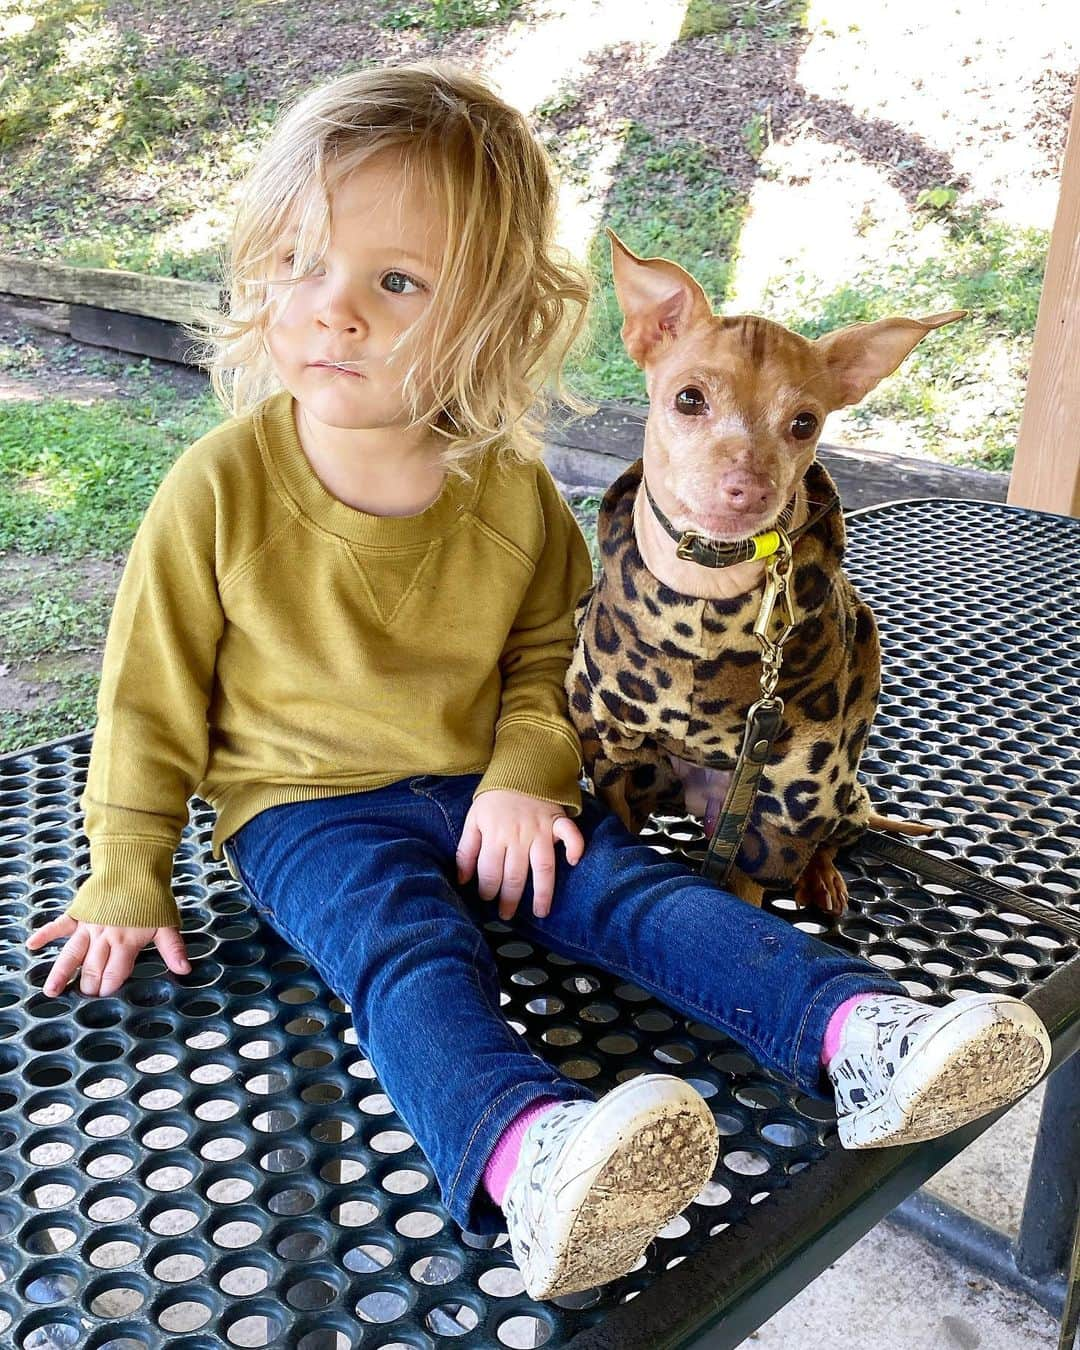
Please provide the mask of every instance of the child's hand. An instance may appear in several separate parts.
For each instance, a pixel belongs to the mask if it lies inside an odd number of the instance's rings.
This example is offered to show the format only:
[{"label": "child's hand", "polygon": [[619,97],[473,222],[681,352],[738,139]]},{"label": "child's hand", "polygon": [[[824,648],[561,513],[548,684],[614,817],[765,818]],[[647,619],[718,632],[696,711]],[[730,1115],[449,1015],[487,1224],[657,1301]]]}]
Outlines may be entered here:
[{"label": "child's hand", "polygon": [[562,840],[569,864],[576,864],[584,851],[584,841],[579,829],[558,805],[513,790],[490,790],[477,796],[466,817],[457,851],[458,884],[468,881],[475,869],[480,897],[486,901],[500,895],[499,918],[509,920],[517,909],[531,866],[533,881],[533,913],[540,918],[550,913],[555,875],[554,839]]},{"label": "child's hand", "polygon": [[152,939],[168,968],[176,974],[188,974],[191,968],[179,930],[173,927],[145,928],[98,924],[77,920],[65,913],[28,937],[26,947],[32,951],[57,938],[70,938],[52,968],[43,988],[48,995],[63,992],[72,976],[82,965],[81,993],[94,995],[110,995],[120,988],[131,972],[138,954]]}]

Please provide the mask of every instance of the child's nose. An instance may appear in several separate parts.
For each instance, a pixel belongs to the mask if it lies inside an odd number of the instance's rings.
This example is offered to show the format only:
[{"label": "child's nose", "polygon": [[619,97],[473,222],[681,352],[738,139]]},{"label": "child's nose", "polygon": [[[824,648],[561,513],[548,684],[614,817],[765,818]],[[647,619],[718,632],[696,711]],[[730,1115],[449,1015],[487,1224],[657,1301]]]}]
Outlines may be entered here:
[{"label": "child's nose", "polygon": [[342,285],[327,284],[323,300],[316,313],[317,320],[326,327],[335,331],[350,333],[365,333],[369,325],[363,308],[358,302],[354,294],[350,294],[348,288]]}]

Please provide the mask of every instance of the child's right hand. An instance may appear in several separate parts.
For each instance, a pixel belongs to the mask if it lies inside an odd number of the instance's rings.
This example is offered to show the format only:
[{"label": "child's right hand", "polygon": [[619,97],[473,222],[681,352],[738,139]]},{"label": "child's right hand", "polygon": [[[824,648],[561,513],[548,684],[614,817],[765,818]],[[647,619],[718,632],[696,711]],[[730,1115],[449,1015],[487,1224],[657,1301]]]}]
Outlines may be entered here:
[{"label": "child's right hand", "polygon": [[191,968],[179,930],[173,927],[148,928],[105,925],[78,920],[64,913],[27,938],[26,947],[32,951],[57,938],[70,938],[53,966],[43,988],[48,995],[63,992],[72,976],[82,965],[81,993],[93,995],[109,995],[115,993],[129,976],[139,953],[152,939],[167,967],[176,974],[188,974]]}]

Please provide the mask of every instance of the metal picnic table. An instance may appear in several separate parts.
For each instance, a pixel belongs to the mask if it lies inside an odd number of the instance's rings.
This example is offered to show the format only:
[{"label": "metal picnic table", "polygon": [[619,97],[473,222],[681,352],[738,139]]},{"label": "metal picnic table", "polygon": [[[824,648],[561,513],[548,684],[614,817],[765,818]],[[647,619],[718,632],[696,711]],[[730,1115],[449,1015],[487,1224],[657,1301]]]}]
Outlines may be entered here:
[{"label": "metal picnic table", "polygon": [[[225,867],[209,858],[213,810],[195,798],[173,869],[192,973],[173,977],[151,945],[116,996],[43,995],[57,945],[29,954],[25,936],[65,908],[90,859],[79,808],[92,738],[88,731],[0,758],[0,1103],[0,1345],[18,1350],[263,1347],[307,1349],[542,1346],[592,1350],[736,1346],[888,1213],[939,1236],[1063,1317],[1062,1347],[1075,1331],[1080,1134],[1080,744],[1076,582],[1080,521],[996,503],[938,499],[888,503],[848,514],[848,572],[879,618],[884,656],[883,697],[861,770],[875,804],[940,826],[911,853],[872,832],[840,858],[852,901],[841,920],[795,910],[789,895],[773,894],[768,907],[826,941],[868,957],[931,1002],[961,991],[999,990],[1029,999],[1047,1023],[1055,1050],[1018,1243],[916,1191],[1003,1112],[928,1144],[855,1153],[840,1150],[830,1109],[764,1072],[732,1039],[673,1012],[644,990],[536,947],[497,919],[484,925],[502,976],[504,1013],[546,1058],[599,1091],[657,1066],[685,1077],[709,1099],[723,1140],[714,1180],[656,1239],[633,1272],[599,1289],[540,1303],[526,1297],[506,1240],[461,1233],[440,1204],[430,1168],[357,1046],[346,1004],[255,913]],[[694,821],[653,821],[653,843],[698,858],[703,835]]]}]

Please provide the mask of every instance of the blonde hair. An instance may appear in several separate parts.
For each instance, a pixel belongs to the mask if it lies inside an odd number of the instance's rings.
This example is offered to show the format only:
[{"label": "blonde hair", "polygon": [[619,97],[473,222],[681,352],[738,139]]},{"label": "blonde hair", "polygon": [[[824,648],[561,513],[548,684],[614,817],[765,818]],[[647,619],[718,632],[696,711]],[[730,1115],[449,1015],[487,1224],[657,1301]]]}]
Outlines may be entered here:
[{"label": "blonde hair", "polygon": [[[397,148],[407,172],[415,172],[444,212],[447,242],[430,304],[408,332],[417,352],[401,384],[410,418],[446,438],[441,457],[449,469],[465,473],[464,461],[489,446],[518,459],[538,458],[552,375],[556,395],[580,413],[592,409],[563,386],[561,364],[585,326],[594,287],[590,274],[553,241],[557,200],[554,166],[522,115],[476,77],[440,60],[349,73],[304,93],[279,119],[243,182],[228,250],[220,255],[227,306],[200,311],[196,322],[185,326],[217,397],[230,415],[239,415],[281,388],[264,337],[282,293],[282,282],[270,285],[275,250],[291,226],[297,230],[292,282],[314,264],[329,242],[330,190],[352,168],[388,147]],[[432,393],[429,405],[421,408],[417,385],[426,378]]]}]

